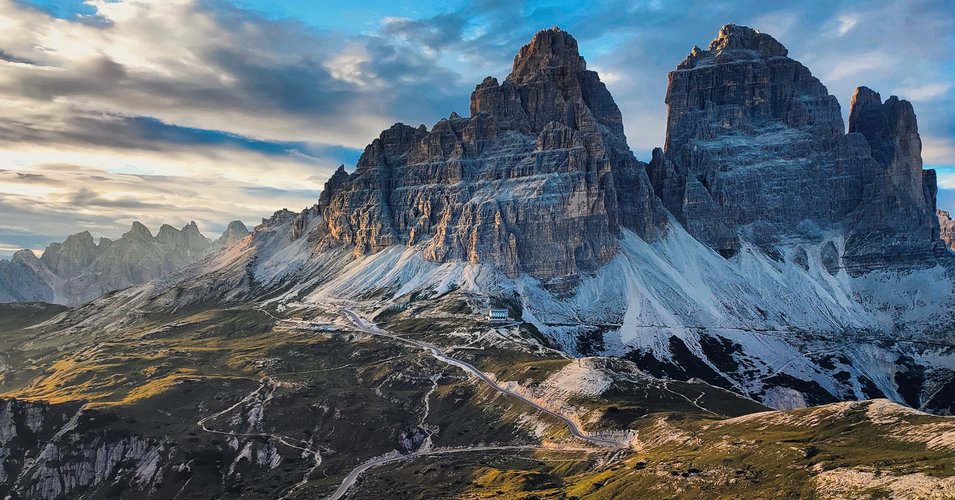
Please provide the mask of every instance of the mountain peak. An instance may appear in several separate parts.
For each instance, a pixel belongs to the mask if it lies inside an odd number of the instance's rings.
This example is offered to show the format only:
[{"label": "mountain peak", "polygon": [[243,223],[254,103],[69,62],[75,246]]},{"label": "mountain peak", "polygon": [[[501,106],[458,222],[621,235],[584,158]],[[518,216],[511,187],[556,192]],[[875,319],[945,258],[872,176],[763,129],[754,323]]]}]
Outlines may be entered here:
[{"label": "mountain peak", "polygon": [[123,236],[138,236],[152,238],[152,234],[148,228],[139,221],[134,221],[131,225],[130,231],[124,234]]},{"label": "mountain peak", "polygon": [[204,238],[200,231],[196,222],[191,220],[190,223],[186,224],[181,230],[182,234],[188,238]]},{"label": "mountain peak", "polygon": [[228,225],[226,231],[228,232],[232,232],[246,234],[249,232],[246,225],[242,221],[238,220],[232,220]]},{"label": "mountain peak", "polygon": [[245,224],[238,220],[234,220],[229,223],[227,227],[216,241],[212,245],[213,249],[219,249],[231,246],[238,241],[246,237],[250,232]]},{"label": "mountain peak", "polygon": [[11,261],[15,263],[20,263],[28,265],[32,267],[38,265],[39,265],[39,258],[34,254],[32,250],[26,249],[21,249],[13,254]]},{"label": "mountain peak", "polygon": [[679,65],[677,69],[689,69],[703,65],[741,60],[752,60],[775,57],[788,57],[788,49],[771,36],[750,27],[732,24],[726,24],[720,30],[716,38],[710,42],[707,51],[695,46],[685,60]]},{"label": "mountain peak", "polygon": [[771,36],[750,27],[732,24],[726,24],[721,29],[716,38],[709,45],[709,51],[738,50],[752,50],[757,51],[764,57],[778,56],[788,56],[788,50],[779,42]]},{"label": "mountain peak", "polygon": [[586,70],[586,63],[579,53],[577,41],[568,33],[555,26],[549,29],[539,31],[530,42],[522,47],[514,60],[511,78],[525,79],[531,77],[540,72],[555,69],[564,69],[574,72]]},{"label": "mountain peak", "polygon": [[860,86],[855,89],[851,99],[850,109],[854,109],[860,107],[875,105],[881,106],[882,102],[880,94],[866,86]]}]

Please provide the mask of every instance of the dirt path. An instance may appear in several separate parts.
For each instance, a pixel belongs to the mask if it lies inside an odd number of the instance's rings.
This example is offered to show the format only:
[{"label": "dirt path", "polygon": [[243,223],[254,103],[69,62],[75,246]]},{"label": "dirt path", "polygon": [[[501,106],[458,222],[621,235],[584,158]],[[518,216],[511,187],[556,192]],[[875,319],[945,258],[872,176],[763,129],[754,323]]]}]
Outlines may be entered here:
[{"label": "dirt path", "polygon": [[[618,449],[623,448],[619,442],[592,436],[581,430],[573,420],[566,416],[541,406],[535,402],[498,384],[479,369],[467,362],[447,355],[443,350],[432,344],[402,337],[381,328],[349,309],[342,308],[343,314],[361,331],[370,335],[386,338],[427,351],[435,358],[447,364],[455,366],[476,377],[497,391],[507,396],[517,399],[539,411],[555,417],[565,424],[572,436],[592,446],[603,448]],[[527,446],[479,446],[467,448],[431,449],[403,455],[395,453],[372,459],[361,464],[350,472],[330,498],[334,500],[342,499],[363,473],[373,468],[400,461],[431,455],[486,451],[525,450],[543,449],[539,446],[529,445]]]},{"label": "dirt path", "polygon": [[465,361],[448,356],[444,351],[432,344],[402,337],[380,328],[373,323],[361,317],[353,311],[343,307],[343,312],[350,321],[362,331],[371,335],[389,338],[428,351],[434,357],[443,362],[457,367],[478,378],[495,390],[510,397],[515,398],[537,410],[561,420],[575,438],[596,446],[612,448],[621,448],[620,443],[612,440],[591,436],[580,429],[575,422],[566,416],[544,407],[520,394],[499,385],[482,371]]}]

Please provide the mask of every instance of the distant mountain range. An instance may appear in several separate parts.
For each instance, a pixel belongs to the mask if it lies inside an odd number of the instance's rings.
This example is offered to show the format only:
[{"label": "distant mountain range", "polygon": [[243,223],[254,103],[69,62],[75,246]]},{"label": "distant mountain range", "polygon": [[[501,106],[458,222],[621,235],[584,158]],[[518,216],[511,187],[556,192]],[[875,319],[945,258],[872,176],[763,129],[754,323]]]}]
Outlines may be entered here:
[{"label": "distant mountain range", "polygon": [[51,243],[39,258],[31,250],[21,250],[15,253],[10,260],[0,260],[0,302],[40,301],[69,305],[77,305],[94,299],[105,293],[139,284],[177,270],[245,237],[250,232],[241,221],[233,221],[216,241],[211,240],[200,233],[194,221],[180,229],[163,224],[155,237],[142,223],[134,222],[130,230],[114,241],[101,236],[98,245],[88,231],[71,235],[62,243]]}]

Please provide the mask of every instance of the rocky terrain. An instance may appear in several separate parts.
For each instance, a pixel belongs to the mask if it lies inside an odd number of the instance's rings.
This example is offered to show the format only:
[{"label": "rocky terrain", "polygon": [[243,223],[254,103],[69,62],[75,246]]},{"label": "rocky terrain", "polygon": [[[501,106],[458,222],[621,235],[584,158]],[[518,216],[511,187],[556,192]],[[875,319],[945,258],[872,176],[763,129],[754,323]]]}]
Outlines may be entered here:
[{"label": "rocky terrain", "polygon": [[180,229],[164,224],[155,237],[142,223],[134,222],[130,230],[114,241],[102,236],[97,244],[88,231],[71,235],[63,242],[50,244],[39,258],[30,250],[20,250],[9,260],[0,260],[0,302],[40,301],[70,305],[85,303],[105,293],[139,284],[172,272],[197,261],[209,254],[236,243],[250,232],[240,221],[233,221],[216,241],[212,241],[201,234],[194,221]]},{"label": "rocky terrain", "polygon": [[940,237],[949,250],[955,251],[955,223],[953,221],[949,212],[939,209],[937,212],[940,228]]},{"label": "rocky terrain", "polygon": [[[35,302],[0,304],[0,495],[15,498],[102,497],[207,498],[331,498],[418,497],[505,498],[754,497],[955,496],[952,416],[955,411],[955,264],[943,241],[947,226],[936,216],[934,174],[922,170],[916,119],[910,103],[861,87],[854,93],[847,130],[837,100],[770,35],[728,24],[706,50],[695,48],[669,77],[667,141],[646,164],[635,159],[626,144],[620,112],[596,73],[587,70],[572,36],[556,28],[540,32],[520,50],[503,84],[491,76],[474,88],[469,118],[453,114],[430,128],[394,125],[369,144],[353,172],[339,168],[311,208],[277,212],[235,244],[215,244],[169,229],[152,238],[134,228],[128,242],[167,243],[196,258],[193,263],[147,276],[139,283],[71,308]],[[81,237],[50,252],[50,272],[85,275],[84,243]],[[508,310],[507,322],[488,323],[479,316],[491,306]],[[20,255],[17,265],[44,260]]]}]

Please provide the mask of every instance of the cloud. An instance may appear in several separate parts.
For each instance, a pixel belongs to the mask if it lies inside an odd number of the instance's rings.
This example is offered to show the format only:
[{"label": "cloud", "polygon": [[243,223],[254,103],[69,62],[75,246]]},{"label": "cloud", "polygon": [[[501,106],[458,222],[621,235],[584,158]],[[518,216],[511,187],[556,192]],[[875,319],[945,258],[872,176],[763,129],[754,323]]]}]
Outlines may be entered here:
[{"label": "cloud", "polygon": [[465,18],[457,14],[442,14],[426,19],[391,18],[384,18],[381,34],[385,36],[398,36],[412,43],[421,45],[437,52],[454,48],[462,40],[464,30],[467,24]]},{"label": "cloud", "polygon": [[937,173],[938,179],[938,185],[939,189],[944,190],[955,190],[955,171],[949,170],[944,171],[940,171]]},{"label": "cloud", "polygon": [[[192,0],[95,2],[97,16],[106,22],[97,24],[55,18],[43,12],[25,8],[9,0],[0,0],[0,48],[6,60],[30,61],[35,64],[5,64],[0,75],[0,93],[49,105],[56,115],[109,113],[151,117],[163,122],[192,128],[217,130],[266,141],[298,141],[358,148],[398,118],[398,110],[429,109],[444,91],[455,91],[456,74],[441,70],[430,57],[406,43],[381,36],[345,35],[311,29],[292,20],[273,20],[222,2],[201,2]],[[438,120],[435,114],[419,113],[403,119]],[[392,27],[395,36],[412,33],[411,28]],[[440,34],[426,38],[433,43],[441,42]],[[394,90],[391,82],[402,82]],[[357,55],[348,60],[349,51]]]},{"label": "cloud", "polygon": [[361,149],[395,120],[436,122],[467,90],[455,72],[438,67],[436,56],[423,53],[402,37],[319,30],[289,19],[275,20],[222,1],[189,0],[88,2],[86,11],[75,17],[57,9],[37,9],[9,0],[0,2],[0,118],[0,221],[0,245],[36,247],[81,230],[117,237],[134,218],[153,226],[166,222],[177,226],[194,219],[206,230],[214,231],[236,217],[250,224],[282,207],[298,210],[315,202],[324,181],[339,164],[353,165]]},{"label": "cloud", "polygon": [[934,83],[900,88],[894,91],[895,94],[902,95],[907,99],[916,102],[930,101],[934,99],[942,96],[952,88],[953,84],[949,82],[944,82],[940,83]]},{"label": "cloud", "polygon": [[921,137],[923,149],[922,150],[922,157],[924,164],[928,165],[949,164],[955,163],[955,137],[942,137],[927,135],[923,133]]},{"label": "cloud", "polygon": [[836,21],[837,25],[835,29],[836,35],[840,37],[844,36],[853,30],[859,23],[859,18],[854,15],[848,14],[840,16]]}]

